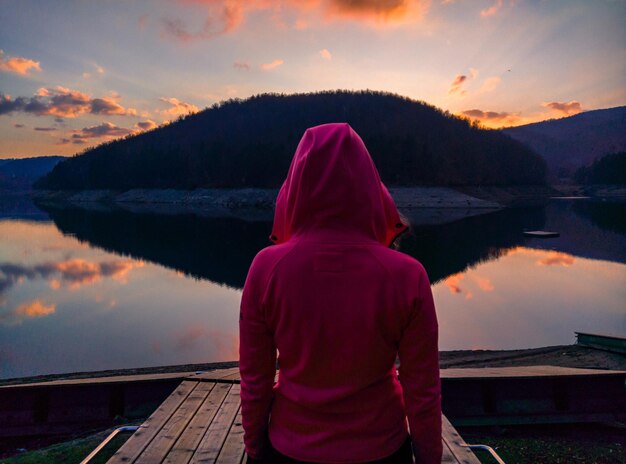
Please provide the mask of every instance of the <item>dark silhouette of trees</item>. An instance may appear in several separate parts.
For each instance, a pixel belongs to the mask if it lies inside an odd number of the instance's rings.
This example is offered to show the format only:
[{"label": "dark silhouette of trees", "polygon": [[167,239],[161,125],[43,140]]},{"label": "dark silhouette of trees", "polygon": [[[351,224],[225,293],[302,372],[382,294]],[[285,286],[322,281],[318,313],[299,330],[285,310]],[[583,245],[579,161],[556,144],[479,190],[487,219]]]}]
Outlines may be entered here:
[{"label": "dark silhouette of trees", "polygon": [[577,170],[574,177],[577,182],[583,184],[626,184],[626,152],[620,152],[616,153],[608,154],[601,158],[597,159],[589,166],[582,167]]},{"label": "dark silhouette of trees", "polygon": [[545,184],[546,168],[544,160],[526,146],[497,131],[480,129],[466,120],[422,102],[388,93],[368,91],[329,91],[296,95],[262,94],[245,100],[231,99],[148,132],[106,143],[65,160],[34,186],[41,189],[91,189],[172,188],[181,189],[235,187],[277,188],[284,179],[297,144],[306,128],[329,122],[348,122],[363,138],[385,182],[390,185],[511,185]]}]

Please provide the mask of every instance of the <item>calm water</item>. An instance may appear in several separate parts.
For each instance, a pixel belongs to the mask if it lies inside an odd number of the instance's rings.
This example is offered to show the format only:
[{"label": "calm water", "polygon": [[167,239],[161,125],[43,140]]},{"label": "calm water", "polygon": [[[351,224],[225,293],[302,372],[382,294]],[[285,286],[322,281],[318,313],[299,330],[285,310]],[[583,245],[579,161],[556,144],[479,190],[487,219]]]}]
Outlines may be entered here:
[{"label": "calm water", "polygon": [[[250,261],[258,250],[268,245],[272,212],[239,213],[239,217],[213,217],[209,214],[156,213],[46,208],[45,212],[28,205],[20,205],[0,219],[0,378],[40,374],[235,360],[238,356],[238,317],[240,294]],[[574,331],[626,335],[626,203],[554,200],[545,206],[510,210],[459,218],[459,212],[431,210],[403,211],[412,221],[412,231],[403,238],[400,250],[421,260],[430,274],[440,321],[440,349],[510,349],[574,343]],[[522,230],[542,228],[561,232],[561,238],[544,240],[523,237]]]}]

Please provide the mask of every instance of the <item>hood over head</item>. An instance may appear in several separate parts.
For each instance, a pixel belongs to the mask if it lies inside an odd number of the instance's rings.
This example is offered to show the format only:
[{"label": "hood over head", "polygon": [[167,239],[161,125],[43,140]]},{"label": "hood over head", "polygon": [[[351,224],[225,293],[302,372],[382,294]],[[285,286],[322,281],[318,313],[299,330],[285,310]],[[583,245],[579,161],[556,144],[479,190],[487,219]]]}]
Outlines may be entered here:
[{"label": "hood over head", "polygon": [[369,238],[388,246],[409,227],[403,223],[393,200],[380,178],[374,163],[361,138],[347,123],[334,123],[313,127],[306,130],[297,148],[285,180],[278,194],[272,232],[269,239],[276,244],[288,241],[291,237],[309,232],[322,231],[344,237]]}]

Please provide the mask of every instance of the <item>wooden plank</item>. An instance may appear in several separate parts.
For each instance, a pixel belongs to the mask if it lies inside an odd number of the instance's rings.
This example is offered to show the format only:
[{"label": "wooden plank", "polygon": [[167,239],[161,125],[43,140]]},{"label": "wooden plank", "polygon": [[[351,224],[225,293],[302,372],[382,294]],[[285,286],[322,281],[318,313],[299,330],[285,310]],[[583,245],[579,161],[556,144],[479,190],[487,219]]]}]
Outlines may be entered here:
[{"label": "wooden plank", "polygon": [[236,372],[222,378],[221,380],[226,381],[232,381],[235,383],[239,383],[240,381],[240,372],[238,369]]},{"label": "wooden plank", "polygon": [[223,402],[232,386],[225,383],[220,384],[212,383],[215,386],[193,417],[185,430],[166,457],[164,462],[173,464],[189,462]]},{"label": "wooden plank", "polygon": [[190,380],[210,381],[217,382],[222,381],[226,377],[239,372],[239,367],[234,367],[236,368],[220,369],[211,371],[200,374],[195,374],[187,378]]},{"label": "wooden plank", "polygon": [[217,459],[217,464],[229,464],[241,462],[245,452],[245,447],[243,441],[243,430],[242,423],[241,408],[239,407],[237,414],[232,424],[223,447]]},{"label": "wooden plank", "polygon": [[51,381],[37,382],[18,384],[0,385],[0,389],[29,388],[34,388],[52,386],[77,385],[87,385],[119,383],[142,382],[146,382],[158,380],[176,379],[180,378],[182,380],[193,374],[192,372],[181,372],[177,373],[145,374],[111,376],[80,379],[63,379]]},{"label": "wooden plank", "polygon": [[443,446],[442,463],[443,464],[457,464],[458,462],[453,454],[450,449],[450,448],[444,439],[442,439]]},{"label": "wooden plank", "polygon": [[469,448],[461,446],[466,444],[462,438],[446,417],[442,414],[442,438],[449,448],[452,454],[458,463],[465,464],[480,464],[480,462],[473,452]]},{"label": "wooden plank", "polygon": [[200,382],[197,386],[185,399],[164,425],[156,436],[135,462],[138,464],[143,464],[160,463],[167,455],[203,402],[209,395],[215,383]]},{"label": "wooden plank", "polygon": [[147,447],[164,425],[188,396],[200,382],[183,381],[180,385],[156,410],[115,454],[108,462],[111,463],[133,463],[143,451]]},{"label": "wooden plank", "polygon": [[240,385],[233,384],[226,398],[220,407],[218,412],[208,429],[192,458],[190,463],[214,463],[216,460],[222,448],[240,405]]}]

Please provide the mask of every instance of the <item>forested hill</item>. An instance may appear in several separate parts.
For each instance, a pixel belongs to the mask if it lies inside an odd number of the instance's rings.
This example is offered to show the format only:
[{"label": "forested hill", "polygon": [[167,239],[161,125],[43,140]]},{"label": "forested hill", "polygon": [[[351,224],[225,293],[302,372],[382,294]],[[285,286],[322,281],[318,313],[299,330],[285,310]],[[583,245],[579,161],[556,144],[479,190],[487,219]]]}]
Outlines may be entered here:
[{"label": "forested hill", "polygon": [[309,94],[284,95],[266,94],[243,100],[230,100],[145,133],[103,144],[58,164],[53,171],[38,181],[34,187],[44,189],[103,189],[160,188],[192,189],[203,187],[279,187],[284,179],[297,145],[306,128],[328,122],[348,122],[363,138],[379,170],[382,180],[389,185],[488,185],[545,184],[546,168],[544,160],[529,148],[498,131],[480,129],[463,120],[423,103],[391,94],[366,91],[360,92],[334,91]]},{"label": "forested hill", "polygon": [[504,133],[521,142],[526,144],[545,158],[553,178],[563,178],[572,177],[575,171],[582,166],[589,166],[595,160],[607,154],[626,150],[626,106],[606,109],[586,111],[570,117],[503,129]]}]

